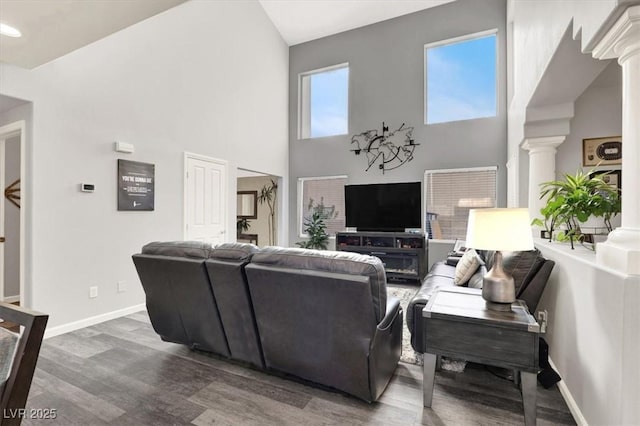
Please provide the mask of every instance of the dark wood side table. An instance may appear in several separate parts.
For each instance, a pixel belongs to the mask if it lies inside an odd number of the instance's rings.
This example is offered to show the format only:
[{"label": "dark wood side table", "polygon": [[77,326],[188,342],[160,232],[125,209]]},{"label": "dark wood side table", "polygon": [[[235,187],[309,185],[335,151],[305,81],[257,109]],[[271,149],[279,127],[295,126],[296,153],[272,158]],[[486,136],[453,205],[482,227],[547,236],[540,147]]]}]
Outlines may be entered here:
[{"label": "dark wood side table", "polygon": [[258,245],[258,234],[238,234],[237,237],[238,242],[248,241],[248,242],[253,244]]},{"label": "dark wood side table", "polygon": [[425,342],[423,388],[424,406],[431,408],[434,385],[437,355],[521,371],[520,372],[525,422],[527,426],[536,424],[537,373],[539,369],[539,326],[523,301],[513,302],[511,312],[499,312],[486,309],[484,300],[481,295],[481,290],[457,287],[436,290],[423,310]]}]

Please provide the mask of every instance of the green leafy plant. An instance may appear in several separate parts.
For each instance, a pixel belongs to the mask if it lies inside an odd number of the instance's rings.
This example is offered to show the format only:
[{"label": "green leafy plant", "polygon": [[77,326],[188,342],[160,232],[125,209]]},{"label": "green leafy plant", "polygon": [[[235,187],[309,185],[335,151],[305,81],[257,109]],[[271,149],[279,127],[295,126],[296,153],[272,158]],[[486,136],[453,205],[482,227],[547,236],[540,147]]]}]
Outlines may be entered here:
[{"label": "green leafy plant", "polygon": [[275,212],[277,193],[277,183],[271,178],[271,183],[263,186],[258,195],[258,202],[262,204],[266,203],[269,209],[269,218],[268,222],[269,230],[269,245],[273,245],[275,241]]},{"label": "green leafy plant", "polygon": [[561,212],[561,207],[564,202],[564,197],[560,196],[548,200],[546,205],[539,212],[543,215],[543,219],[538,218],[534,218],[530,224],[543,227],[546,233],[547,238],[551,241],[553,237],[553,233],[558,223]]},{"label": "green leafy plant", "polygon": [[247,218],[240,218],[238,219],[237,220],[237,234],[242,234],[249,230],[250,228],[250,224]]},{"label": "green leafy plant", "polygon": [[557,241],[570,241],[572,249],[574,248],[574,240],[582,241],[583,237],[580,228],[580,224],[586,222],[591,216],[602,217],[608,230],[612,231],[611,219],[620,212],[621,205],[618,190],[612,187],[601,178],[609,172],[595,173],[591,169],[587,174],[578,169],[575,175],[564,174],[564,180],[549,181],[541,184],[541,193],[540,198],[546,198],[547,202],[546,206],[540,211],[545,220],[535,219],[531,224],[543,226],[548,230],[553,231],[557,225],[564,225],[565,229],[557,233],[556,237]]},{"label": "green leafy plant", "polygon": [[329,236],[326,231],[326,226],[320,213],[315,211],[310,218],[306,218],[304,222],[305,229],[303,230],[309,235],[309,239],[305,241],[296,243],[299,247],[304,248],[326,250],[328,246]]},{"label": "green leafy plant", "polygon": [[336,218],[338,216],[338,212],[335,205],[330,206],[325,206],[324,201],[324,197],[321,197],[319,203],[315,204],[313,197],[309,199],[308,208],[312,213],[317,212],[323,220],[332,219]]}]

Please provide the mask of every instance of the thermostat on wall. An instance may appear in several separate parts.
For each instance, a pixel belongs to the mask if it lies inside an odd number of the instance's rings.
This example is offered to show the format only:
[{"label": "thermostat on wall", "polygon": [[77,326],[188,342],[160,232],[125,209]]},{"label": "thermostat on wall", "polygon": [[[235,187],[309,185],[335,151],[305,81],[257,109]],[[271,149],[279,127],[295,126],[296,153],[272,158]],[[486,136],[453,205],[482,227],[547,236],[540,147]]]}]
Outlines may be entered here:
[{"label": "thermostat on wall", "polygon": [[81,191],[84,192],[90,192],[90,193],[94,192],[95,188],[95,185],[93,184],[81,183],[80,186]]},{"label": "thermostat on wall", "polygon": [[118,141],[114,142],[114,150],[117,152],[129,153],[133,153],[134,151],[134,145],[129,143],[121,142]]}]

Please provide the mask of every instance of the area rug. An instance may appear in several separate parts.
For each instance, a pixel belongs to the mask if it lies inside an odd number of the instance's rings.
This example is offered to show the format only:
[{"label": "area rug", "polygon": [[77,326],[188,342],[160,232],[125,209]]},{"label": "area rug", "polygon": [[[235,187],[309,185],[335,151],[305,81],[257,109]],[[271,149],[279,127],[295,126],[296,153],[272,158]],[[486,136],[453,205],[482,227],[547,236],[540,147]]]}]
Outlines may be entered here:
[{"label": "area rug", "polygon": [[[407,308],[410,301],[418,290],[418,287],[405,285],[391,284],[387,283],[387,291],[388,297],[393,297],[399,299],[404,313],[403,326],[402,355],[399,361],[417,365],[423,365],[422,354],[415,351],[411,345],[411,334],[406,323]],[[463,372],[467,362],[442,357],[441,369],[456,372]]]},{"label": "area rug", "polygon": [[412,364],[421,365],[423,364],[422,356],[423,355],[414,351],[411,345],[411,335],[406,323],[406,319],[407,307],[410,301],[417,292],[419,288],[415,286],[405,286],[401,285],[387,284],[387,293],[388,297],[393,297],[399,299],[404,313],[403,326],[402,353],[400,361]]}]

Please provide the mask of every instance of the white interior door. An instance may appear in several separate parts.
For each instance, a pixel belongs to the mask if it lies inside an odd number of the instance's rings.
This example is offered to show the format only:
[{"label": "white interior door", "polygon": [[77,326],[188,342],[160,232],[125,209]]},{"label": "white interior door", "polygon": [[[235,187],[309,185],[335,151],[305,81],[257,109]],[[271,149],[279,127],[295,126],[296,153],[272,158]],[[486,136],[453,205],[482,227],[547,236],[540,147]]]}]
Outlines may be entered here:
[{"label": "white interior door", "polygon": [[189,153],[185,153],[185,240],[200,241],[215,244],[226,242],[227,238],[227,172],[227,162]]}]

